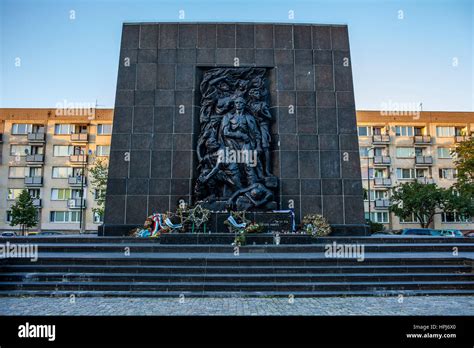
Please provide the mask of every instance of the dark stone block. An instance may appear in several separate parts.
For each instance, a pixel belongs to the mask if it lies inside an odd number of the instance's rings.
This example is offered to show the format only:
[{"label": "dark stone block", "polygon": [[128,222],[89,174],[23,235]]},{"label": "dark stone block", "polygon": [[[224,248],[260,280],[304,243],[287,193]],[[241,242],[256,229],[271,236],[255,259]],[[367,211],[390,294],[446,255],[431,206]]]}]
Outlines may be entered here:
[{"label": "dark stone block", "polygon": [[296,65],[295,67],[296,85],[296,89],[299,90],[305,90],[314,91],[315,86],[314,81],[315,80],[313,66],[311,65]]},{"label": "dark stone block", "polygon": [[278,110],[278,122],[279,132],[280,134],[291,133],[296,133],[296,111],[295,111],[291,114],[288,107],[279,107]]},{"label": "dark stone block", "polygon": [[281,177],[282,179],[289,178],[298,178],[298,152],[296,151],[282,151],[280,152],[281,164]]},{"label": "dark stone block", "polygon": [[126,204],[127,208],[126,215],[126,224],[136,224],[142,226],[147,216],[148,216],[147,211],[147,195],[139,196],[133,196],[129,195],[127,198],[127,202]]},{"label": "dark stone block", "polygon": [[189,90],[181,90],[175,92],[175,103],[177,107],[182,106],[187,106],[191,108],[193,103],[193,99],[194,95],[193,96],[193,91]]},{"label": "dark stone block", "polygon": [[216,63],[219,64],[223,64],[232,65],[234,64],[234,60],[236,56],[236,49],[234,48],[219,48],[217,49],[216,50]]},{"label": "dark stone block", "polygon": [[216,28],[217,34],[217,48],[235,48],[236,30],[236,25],[232,24],[217,24]]},{"label": "dark stone block", "polygon": [[313,61],[315,65],[331,65],[333,64],[332,51],[330,50],[314,50],[313,53]]},{"label": "dark stone block", "polygon": [[341,150],[348,150],[357,151],[359,148],[358,142],[358,138],[356,134],[340,134],[339,137],[341,146]]},{"label": "dark stone block", "polygon": [[157,65],[152,63],[139,63],[137,66],[137,83],[136,88],[139,90],[154,90],[156,86],[156,81]]},{"label": "dark stone block", "polygon": [[331,108],[335,108],[336,106],[336,97],[334,92],[330,92],[318,91],[316,96],[317,106],[320,107]]},{"label": "dark stone block", "polygon": [[158,64],[157,67],[157,81],[156,88],[159,89],[173,89],[175,88],[175,84],[176,66],[173,64]]},{"label": "dark stone block", "polygon": [[151,168],[151,178],[171,178],[171,159],[172,151],[152,151]]},{"label": "dark stone block", "polygon": [[337,112],[338,114],[338,121],[339,133],[345,133],[356,134],[357,130],[356,129],[356,114],[354,109],[352,108],[339,108]]},{"label": "dark stone block", "polygon": [[154,213],[160,213],[166,212],[170,210],[169,202],[169,198],[170,199],[168,195],[151,195],[149,196],[148,197],[148,210],[147,214],[150,215]]},{"label": "dark stone block", "polygon": [[192,89],[194,85],[194,69],[195,71],[194,65],[186,64],[180,64],[177,66],[176,77],[176,89]]},{"label": "dark stone block", "polygon": [[259,49],[255,50],[255,62],[257,66],[261,66],[266,67],[273,66],[274,64],[273,50],[271,49]]},{"label": "dark stone block", "polygon": [[109,224],[121,224],[125,223],[125,195],[107,195],[106,199],[105,210],[105,216],[106,218],[105,222]]},{"label": "dark stone block", "polygon": [[176,24],[160,24],[159,31],[159,47],[162,48],[177,48],[178,40],[178,25]]},{"label": "dark stone block", "polygon": [[293,64],[294,64],[294,52],[293,50],[281,49],[275,49],[274,52],[274,60],[276,65]]},{"label": "dark stone block", "polygon": [[134,90],[117,90],[115,102],[115,106],[118,107],[134,106]]},{"label": "dark stone block", "polygon": [[336,109],[334,108],[317,108],[317,112],[318,134],[337,134],[337,126],[338,128]]},{"label": "dark stone block", "polygon": [[312,47],[312,41],[311,26],[296,25],[293,27],[294,43],[294,48],[297,49],[311,49]]},{"label": "dark stone block", "polygon": [[[180,64],[195,64],[196,62],[196,49],[180,49],[178,50],[177,51],[177,62]],[[179,66],[178,64],[178,68],[179,70]]]},{"label": "dark stone block", "polygon": [[130,139],[131,135],[129,134],[122,134],[116,133],[114,132],[111,139],[111,147],[116,150],[126,150],[130,149],[131,143]]},{"label": "dark stone block", "polygon": [[133,114],[133,108],[131,107],[116,107],[114,111],[114,124],[113,131],[117,133],[131,133]]},{"label": "dark stone block", "polygon": [[280,183],[281,185],[281,194],[284,195],[299,195],[300,193],[300,180],[298,179],[282,179]]},{"label": "dark stone block", "polygon": [[130,153],[130,168],[129,173],[130,171],[129,178],[149,178],[150,174],[150,151],[138,150],[132,150]]},{"label": "dark stone block", "polygon": [[327,196],[323,195],[323,213],[326,218],[330,224],[344,224],[344,219],[343,200],[342,196]]},{"label": "dark stone block", "polygon": [[112,149],[110,152],[109,159],[110,163],[109,164],[108,178],[124,178],[128,177],[129,162],[125,161],[127,151],[116,150]]},{"label": "dark stone block", "polygon": [[345,219],[344,223],[349,224],[361,224],[366,223],[363,214],[363,196],[344,196],[345,215]]},{"label": "dark stone block", "polygon": [[336,90],[339,91],[352,91],[353,89],[353,85],[352,78],[351,69],[347,67],[341,67],[337,66],[339,67],[335,67],[335,82]]},{"label": "dark stone block", "polygon": [[273,48],[273,27],[272,25],[262,24],[256,24],[255,27],[255,47],[258,48]]},{"label": "dark stone block", "polygon": [[175,49],[163,49],[163,48],[158,50],[157,57],[159,65],[160,64],[173,64],[177,63],[177,50]]},{"label": "dark stone block", "polygon": [[345,179],[343,180],[344,190],[344,195],[349,196],[347,195],[358,196],[362,196],[363,194],[363,190],[362,183],[360,179]]},{"label": "dark stone block", "polygon": [[138,63],[157,63],[157,50],[155,49],[140,49],[138,52],[138,57],[137,59]]},{"label": "dark stone block", "polygon": [[313,49],[331,49],[331,31],[329,26],[314,26],[312,27]]},{"label": "dark stone block", "polygon": [[133,123],[133,133],[151,133],[153,130],[153,106],[138,106],[134,108]]},{"label": "dark stone block", "polygon": [[125,195],[126,193],[126,179],[122,178],[108,178],[107,183],[107,194],[112,195]]},{"label": "dark stone block", "polygon": [[296,50],[294,51],[295,59],[295,64],[302,65],[312,65],[313,63],[313,59],[312,54],[313,56],[312,50],[308,49],[310,50]]},{"label": "dark stone block", "polygon": [[[173,144],[172,139],[173,135],[168,133],[163,133],[159,134],[155,134],[153,138],[152,146],[153,150],[171,150]],[[156,114],[155,117],[156,119]]]},{"label": "dark stone block", "polygon": [[299,137],[299,150],[317,150],[319,147],[318,140],[318,136],[316,135],[300,134]]},{"label": "dark stone block", "polygon": [[274,28],[274,34],[275,48],[281,48],[292,49],[293,47],[293,39],[292,26],[290,25],[275,25]]},{"label": "dark stone block", "polygon": [[171,179],[171,195],[188,195],[191,193],[190,190],[191,186],[190,185],[190,180],[188,179]]},{"label": "dark stone block", "polygon": [[341,176],[340,171],[340,156],[338,151],[320,151],[321,177],[324,178],[338,178]]},{"label": "dark stone block", "polygon": [[122,48],[120,51],[119,66],[119,68],[125,68],[130,66],[131,65],[135,65],[138,61],[138,49],[126,49]]},{"label": "dark stone block", "polygon": [[321,180],[319,179],[301,179],[301,193],[304,195],[321,195]]},{"label": "dark stone block", "polygon": [[340,108],[354,108],[355,106],[354,96],[352,92],[337,92],[337,98],[336,96],[337,102],[337,107]]},{"label": "dark stone block", "polygon": [[298,133],[317,133],[317,124],[315,108],[299,107],[298,106],[297,110],[297,115]]},{"label": "dark stone block", "polygon": [[320,146],[321,150],[339,150],[339,146],[338,137],[332,134],[321,134],[320,137]]},{"label": "dark stone block", "polygon": [[334,84],[333,67],[329,65],[318,65],[320,66],[315,66],[316,90],[321,91],[321,90],[326,91],[334,91]]},{"label": "dark stone block", "polygon": [[347,26],[344,26],[340,27],[331,27],[331,32],[332,46],[333,50],[348,50],[349,48],[349,40],[348,35]]},{"label": "dark stone block", "polygon": [[148,105],[153,106],[155,102],[154,97],[155,99],[155,91],[153,90],[146,90],[140,91],[136,90],[135,93],[135,105],[140,106],[144,106]]},{"label": "dark stone block", "polygon": [[341,162],[342,166],[342,177],[345,178],[360,178],[361,176],[359,153],[358,151],[345,151],[347,152],[348,160],[346,161],[342,160]]},{"label": "dark stone block", "polygon": [[236,56],[239,60],[239,66],[254,65],[255,63],[255,50],[253,49],[237,49],[236,52]]},{"label": "dark stone block", "polygon": [[179,47],[182,48],[195,48],[197,45],[197,26],[194,24],[181,24],[180,23],[178,32],[179,42]]},{"label": "dark stone block", "polygon": [[212,64],[216,62],[215,55],[215,49],[198,49],[197,51],[197,55],[196,59],[198,64]]},{"label": "dark stone block", "polygon": [[183,150],[192,150],[192,135],[190,134],[173,134],[173,147],[174,149]]},{"label": "dark stone block", "polygon": [[323,195],[342,195],[342,180],[340,179],[322,179],[321,188],[322,186],[322,191]]},{"label": "dark stone block", "polygon": [[280,91],[282,92],[278,92],[278,105],[283,107],[287,107],[291,105],[294,106],[296,106],[296,93],[293,91]]},{"label": "dark stone block", "polygon": [[321,196],[315,195],[302,195],[301,198],[301,217],[302,219],[305,215],[312,214],[320,214],[322,213],[322,209]]},{"label": "dark stone block", "polygon": [[150,179],[149,182],[149,194],[154,196],[155,195],[169,195],[171,191],[170,192],[171,184],[171,180],[169,179]]},{"label": "dark stone block", "polygon": [[303,151],[299,150],[299,173],[301,178],[320,178],[319,165],[319,151]]},{"label": "dark stone block", "polygon": [[[192,117],[193,117],[192,107],[188,105],[184,105],[184,108],[178,107],[175,112],[173,118],[173,122],[174,126],[173,129],[175,133],[192,133],[193,131]],[[182,110],[185,113],[181,113]]]},{"label": "dark stone block", "polygon": [[152,142],[152,134],[133,134],[132,137],[132,144],[131,148],[134,150],[150,150]]},{"label": "dark stone block", "polygon": [[120,89],[135,89],[136,81],[136,64],[134,64],[127,67],[121,68],[118,75],[117,84],[117,88]]},{"label": "dark stone block", "polygon": [[280,134],[279,137],[280,144],[280,148],[286,150],[284,151],[294,150],[294,151],[298,150],[298,139],[296,134]]},{"label": "dark stone block", "polygon": [[297,105],[301,107],[313,107],[316,105],[315,98],[315,93],[311,91],[312,92],[306,91],[298,91],[297,94]]},{"label": "dark stone block", "polygon": [[236,47],[239,48],[254,48],[254,25],[252,24],[237,24],[236,27]]},{"label": "dark stone block", "polygon": [[[174,107],[155,107],[154,112],[154,118],[153,127],[154,133],[173,133],[173,125],[174,111]],[[158,137],[161,137],[161,134],[159,134]]]},{"label": "dark stone block", "polygon": [[173,90],[156,90],[155,97],[155,105],[158,106],[173,106],[175,105],[174,92]]},{"label": "dark stone block", "polygon": [[190,178],[191,174],[191,157],[192,151],[177,151],[176,149],[173,153],[173,161],[172,170],[173,178]]},{"label": "dark stone block", "polygon": [[216,46],[216,25],[214,24],[198,24],[198,47],[201,48],[215,48]]},{"label": "dark stone block", "polygon": [[127,194],[130,195],[148,195],[149,182],[149,178],[130,178],[128,179],[127,180]]},{"label": "dark stone block", "polygon": [[140,26],[138,25],[123,25],[122,32],[121,48],[133,49],[137,49],[139,45],[139,30]]},{"label": "dark stone block", "polygon": [[277,68],[277,86],[278,90],[294,90],[295,86],[295,84],[294,65],[279,65]]},{"label": "dark stone block", "polygon": [[140,25],[139,48],[142,49],[156,49],[158,45],[158,30],[159,26],[158,25],[150,24],[146,24],[144,25]]}]

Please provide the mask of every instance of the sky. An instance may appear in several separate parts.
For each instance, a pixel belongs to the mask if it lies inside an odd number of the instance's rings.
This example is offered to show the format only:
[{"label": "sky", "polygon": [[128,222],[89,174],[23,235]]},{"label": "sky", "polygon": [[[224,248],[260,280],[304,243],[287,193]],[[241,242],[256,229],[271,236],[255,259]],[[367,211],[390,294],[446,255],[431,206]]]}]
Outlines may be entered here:
[{"label": "sky", "polygon": [[[474,0],[268,0],[217,1],[213,0],[164,1],[138,0],[0,0],[0,107],[56,107],[62,103],[84,103],[104,108],[114,106],[122,22],[158,22],[162,21],[193,22],[284,22],[330,24],[348,24],[349,32],[356,104],[357,110],[401,109],[416,110],[422,102],[423,111],[474,111]],[[184,11],[185,19],[179,19],[180,11]],[[293,11],[295,19],[289,19],[289,11]]]}]

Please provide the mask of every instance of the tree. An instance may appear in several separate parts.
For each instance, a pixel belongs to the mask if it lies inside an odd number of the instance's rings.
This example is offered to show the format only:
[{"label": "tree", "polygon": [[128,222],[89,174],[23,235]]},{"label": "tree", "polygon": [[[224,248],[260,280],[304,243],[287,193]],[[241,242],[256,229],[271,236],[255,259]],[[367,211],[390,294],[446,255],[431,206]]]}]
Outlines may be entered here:
[{"label": "tree", "polygon": [[410,218],[413,214],[415,218],[420,224],[422,228],[427,228],[433,221],[435,215],[448,210],[453,206],[452,200],[453,196],[451,192],[434,184],[425,184],[417,182],[413,182],[400,185],[392,189],[390,200],[391,202],[390,211],[400,218]]},{"label": "tree", "polygon": [[471,192],[474,191],[474,136],[469,139],[461,142],[460,141],[452,153],[456,156],[454,162],[456,166],[457,172],[457,182],[456,186],[459,188],[463,187],[462,188]]},{"label": "tree", "polygon": [[36,207],[33,205],[33,201],[30,195],[26,189],[23,189],[15,203],[11,208],[11,217],[12,217],[10,225],[13,226],[20,225],[22,234],[24,235],[27,228],[37,225],[38,221],[38,216]]},{"label": "tree", "polygon": [[105,197],[107,185],[108,170],[108,166],[106,162],[100,159],[97,159],[94,164],[89,170],[91,178],[91,186],[93,190],[92,193],[96,195],[97,207],[92,209],[94,213],[98,214],[101,218],[104,216],[105,206]]}]

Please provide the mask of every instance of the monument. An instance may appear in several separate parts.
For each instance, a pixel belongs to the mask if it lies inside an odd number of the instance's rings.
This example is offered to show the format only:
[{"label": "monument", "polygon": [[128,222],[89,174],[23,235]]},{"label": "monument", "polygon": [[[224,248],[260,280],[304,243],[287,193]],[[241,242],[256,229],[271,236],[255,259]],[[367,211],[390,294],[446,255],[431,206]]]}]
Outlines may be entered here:
[{"label": "monument", "polygon": [[[250,212],[254,218],[268,220],[270,215],[283,211],[291,211],[297,223],[308,213],[323,214],[332,226],[335,235],[364,235],[367,231],[364,220],[363,201],[349,43],[347,26],[302,24],[217,23],[135,23],[123,25],[104,225],[101,232],[105,235],[126,234],[131,228],[142,224],[146,217],[155,212],[175,211],[178,204],[201,204],[215,213],[229,210]],[[217,222],[212,230],[218,233],[221,225]]]}]

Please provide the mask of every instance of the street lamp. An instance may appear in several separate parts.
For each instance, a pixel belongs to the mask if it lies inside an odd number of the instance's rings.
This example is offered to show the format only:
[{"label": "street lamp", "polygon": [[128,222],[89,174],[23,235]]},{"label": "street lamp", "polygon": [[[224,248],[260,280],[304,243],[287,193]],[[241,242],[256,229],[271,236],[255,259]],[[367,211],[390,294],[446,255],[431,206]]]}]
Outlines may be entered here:
[{"label": "street lamp", "polygon": [[[84,200],[84,196],[85,176],[85,171],[87,162],[87,158],[84,150],[80,148],[79,152],[82,157],[82,163],[81,180],[80,201],[80,224],[79,229],[80,229],[79,233],[82,234],[83,232],[83,220]],[[90,155],[92,154],[92,150],[88,150],[88,154]]]},{"label": "street lamp", "polygon": [[368,204],[368,219],[370,223],[371,221],[371,209],[370,190],[370,151],[374,150],[376,148],[372,146],[373,147],[368,148],[367,153],[367,184],[368,188],[367,192]]}]

